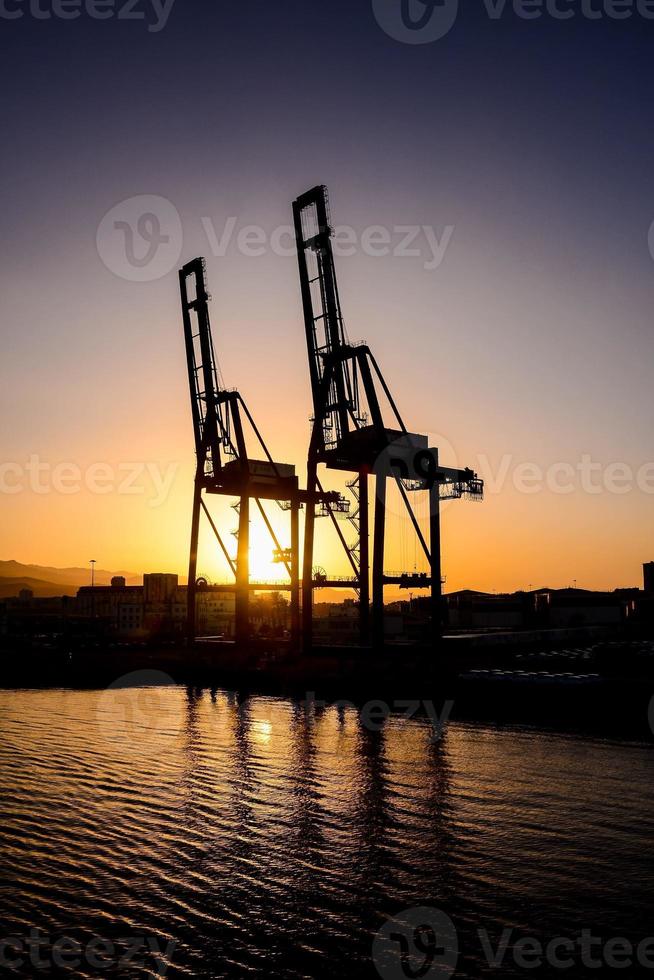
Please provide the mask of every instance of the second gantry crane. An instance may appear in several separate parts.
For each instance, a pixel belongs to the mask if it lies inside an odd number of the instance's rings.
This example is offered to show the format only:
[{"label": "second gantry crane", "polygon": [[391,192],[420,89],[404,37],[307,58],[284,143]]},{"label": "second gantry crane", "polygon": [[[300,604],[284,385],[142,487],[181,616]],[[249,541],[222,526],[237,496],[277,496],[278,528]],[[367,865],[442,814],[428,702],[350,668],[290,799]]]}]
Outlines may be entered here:
[{"label": "second gantry crane", "polygon": [[[441,586],[440,500],[465,496],[481,498],[484,484],[472,470],[441,467],[437,448],[430,447],[427,436],[408,432],[374,356],[366,344],[350,344],[345,331],[338,290],[332,245],[333,236],[326,187],[320,184],[301,196],[292,204],[313,404],[312,428],[307,463],[307,492],[320,490],[318,465],[356,474],[353,485],[358,501],[357,530],[359,539],[355,549],[345,548],[355,571],[355,585],[359,594],[361,639],[368,642],[369,574],[369,476],[374,473],[376,484],[373,537],[372,576],[372,638],[376,647],[384,644],[384,585],[395,584],[401,587],[430,588],[431,598],[431,620],[434,637],[441,634]],[[403,572],[393,576],[384,574],[387,480],[394,479],[429,566],[429,576]],[[315,505],[312,499],[306,508],[302,585],[303,647],[310,648],[312,641],[312,595],[317,583],[313,574]],[[425,538],[408,495],[422,490],[429,494],[429,542]],[[387,425],[382,408],[383,397],[391,408],[392,424]]]}]

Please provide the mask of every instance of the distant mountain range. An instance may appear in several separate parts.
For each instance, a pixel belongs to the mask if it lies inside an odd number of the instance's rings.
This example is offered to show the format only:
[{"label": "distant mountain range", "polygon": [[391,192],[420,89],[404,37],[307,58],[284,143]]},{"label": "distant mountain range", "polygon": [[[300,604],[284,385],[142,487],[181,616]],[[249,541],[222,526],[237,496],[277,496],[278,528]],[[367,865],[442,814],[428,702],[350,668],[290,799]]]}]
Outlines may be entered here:
[{"label": "distant mountain range", "polygon": [[[0,598],[16,596],[21,589],[30,588],[35,595],[44,597],[75,594],[80,586],[90,584],[90,568],[77,567],[60,569],[52,567],[24,564],[14,560],[0,561]],[[95,568],[95,582],[99,585],[108,585],[114,575],[124,576],[128,585],[137,585],[142,583],[142,576],[128,571],[108,571]]]}]

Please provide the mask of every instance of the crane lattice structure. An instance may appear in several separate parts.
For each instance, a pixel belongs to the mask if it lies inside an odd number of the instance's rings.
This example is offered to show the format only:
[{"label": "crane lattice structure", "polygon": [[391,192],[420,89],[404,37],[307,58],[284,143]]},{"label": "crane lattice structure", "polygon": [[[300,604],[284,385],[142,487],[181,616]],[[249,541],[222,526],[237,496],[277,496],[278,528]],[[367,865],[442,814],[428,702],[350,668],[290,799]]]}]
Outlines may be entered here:
[{"label": "crane lattice structure", "polygon": [[[307,489],[309,493],[319,488],[318,465],[355,474],[358,509],[353,521],[359,541],[351,548],[341,539],[355,574],[360,610],[361,642],[369,643],[369,475],[374,474],[376,483],[372,569],[373,644],[383,645],[383,586],[395,583],[402,588],[430,588],[431,600],[431,619],[434,636],[441,634],[441,589],[440,499],[465,496],[478,499],[483,496],[483,483],[471,469],[460,470],[439,466],[438,449],[430,447],[426,436],[408,432],[376,360],[366,343],[352,344],[347,338],[341,309],[332,246],[333,235],[326,188],[319,185],[296,199],[293,210],[313,406],[312,427],[307,466]],[[394,479],[429,566],[429,575],[384,574],[384,559],[387,480]],[[303,644],[307,649],[312,643],[312,596],[313,582],[315,506],[310,502],[306,509],[302,585]],[[425,539],[408,495],[421,490],[429,494],[429,544]],[[392,426],[386,425],[380,395],[391,408]]]},{"label": "crane lattice structure", "polygon": [[[188,582],[187,628],[189,639],[194,641],[196,633],[197,558],[201,514],[205,515],[234,577],[235,607],[235,640],[243,645],[249,638],[249,595],[251,590],[275,589],[291,591],[291,640],[298,643],[300,628],[299,510],[310,500],[314,510],[316,504],[338,507],[339,493],[310,495],[300,489],[294,466],[274,461],[239,391],[225,389],[219,372],[214,350],[209,313],[209,296],[204,258],[196,258],[180,269],[179,278],[197,465],[193,503]],[[251,499],[255,503],[264,521],[274,546],[274,556],[288,569],[289,583],[251,583],[249,572],[249,532]],[[205,493],[237,498],[238,525],[236,558],[232,557],[205,501]],[[276,500],[283,510],[290,510],[290,548],[282,547],[263,505],[262,500]],[[249,425],[263,458],[249,457],[243,421]]]}]

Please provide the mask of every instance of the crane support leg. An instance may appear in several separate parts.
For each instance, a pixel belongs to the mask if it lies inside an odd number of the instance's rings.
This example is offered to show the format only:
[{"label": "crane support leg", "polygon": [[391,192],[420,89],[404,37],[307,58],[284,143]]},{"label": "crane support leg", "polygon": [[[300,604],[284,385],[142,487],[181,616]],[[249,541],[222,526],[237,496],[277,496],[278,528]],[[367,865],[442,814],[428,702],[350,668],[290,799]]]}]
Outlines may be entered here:
[{"label": "crane support leg", "polygon": [[376,492],[374,526],[373,559],[372,589],[373,593],[373,642],[374,646],[381,649],[384,642],[384,585],[383,581],[384,567],[385,526],[386,510],[386,476],[379,473],[376,477]]},{"label": "crane support leg", "polygon": [[439,485],[435,484],[429,491],[430,535],[431,604],[431,626],[432,640],[435,645],[441,640],[443,622],[442,591],[441,548],[440,505]]},{"label": "crane support leg", "polygon": [[307,489],[309,496],[306,505],[306,509],[304,533],[304,548],[302,582],[302,648],[305,653],[311,649],[313,637],[313,592],[312,585],[315,518],[315,500],[314,496],[317,486],[317,468],[315,462],[309,460],[307,478]]},{"label": "crane support leg", "polygon": [[370,638],[370,593],[369,576],[370,572],[369,549],[369,514],[368,473],[365,469],[360,471],[358,480],[359,488],[359,553],[360,559],[359,568],[360,590],[360,636],[362,645],[368,645]]},{"label": "crane support leg", "polygon": [[247,492],[241,495],[239,513],[239,527],[237,557],[235,607],[235,638],[237,644],[246,644],[249,639],[249,497]]},{"label": "crane support leg", "polygon": [[291,607],[291,643],[294,653],[298,650],[300,639],[300,570],[299,547],[299,501],[296,496],[291,502],[291,593],[290,597]]},{"label": "crane support leg", "polygon": [[196,592],[197,562],[200,518],[202,499],[202,484],[196,480],[194,491],[191,531],[187,593],[187,639],[189,643],[194,643],[196,635]]}]

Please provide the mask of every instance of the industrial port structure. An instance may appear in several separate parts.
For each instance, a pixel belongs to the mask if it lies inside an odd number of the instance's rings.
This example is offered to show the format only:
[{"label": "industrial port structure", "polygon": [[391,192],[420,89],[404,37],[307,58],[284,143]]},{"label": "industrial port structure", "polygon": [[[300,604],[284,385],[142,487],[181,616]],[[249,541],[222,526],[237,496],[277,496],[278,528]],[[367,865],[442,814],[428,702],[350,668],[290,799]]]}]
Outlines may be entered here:
[{"label": "industrial port structure", "polygon": [[[326,188],[321,184],[301,196],[292,204],[313,409],[307,460],[307,485],[301,489],[294,465],[274,461],[239,391],[224,388],[216,362],[208,308],[209,297],[204,260],[197,257],[180,270],[180,289],[197,463],[192,514],[188,583],[188,638],[196,639],[195,596],[198,585],[197,560],[201,517],[204,513],[235,579],[235,642],[245,645],[249,638],[249,597],[252,590],[289,589],[291,600],[291,646],[309,652],[313,643],[313,591],[325,587],[354,589],[358,597],[360,645],[384,646],[384,589],[386,585],[429,590],[432,643],[440,638],[442,587],[440,525],[440,503],[442,499],[483,497],[483,483],[472,470],[441,467],[437,448],[429,446],[428,436],[408,431],[388,385],[368,345],[349,342],[341,310],[332,245],[333,231]],[[430,571],[426,574],[405,570],[391,575],[384,572],[388,481],[395,483]],[[287,568],[289,583],[251,583],[249,571],[249,530],[251,501],[258,508],[270,536],[275,559]],[[329,577],[315,555],[315,518],[324,517],[331,521],[353,574],[347,577]],[[236,497],[239,520],[236,557],[232,556],[204,498],[212,494]],[[324,490],[319,474],[319,466],[353,475],[348,485],[355,499],[356,509],[340,492]],[[262,501],[273,501],[290,514],[290,546],[282,547]],[[410,498],[426,493],[429,504],[429,533],[426,539]],[[369,543],[370,479],[375,484],[372,564]],[[338,522],[344,514],[356,530],[356,541],[349,545]],[[246,424],[253,436],[260,458],[249,456]],[[304,544],[300,579],[300,511],[304,510]],[[390,425],[381,405],[390,408]]]},{"label": "industrial port structure", "polygon": [[[290,577],[292,640],[297,645],[300,627],[299,530],[299,509],[310,500],[307,492],[300,490],[294,465],[274,461],[244,400],[237,390],[227,390],[221,382],[215,355],[208,308],[209,300],[204,259],[197,258],[180,269],[180,289],[196,454],[196,472],[192,516],[188,584],[188,636],[194,639],[196,627],[197,559],[201,517],[204,513],[235,578],[235,637],[238,644],[249,638],[249,597],[252,587],[249,572],[249,545],[250,501],[254,501],[268,529],[277,560],[284,564]],[[212,494],[237,497],[239,518],[237,554],[232,556],[204,498]],[[263,504],[263,500],[274,500],[290,513],[290,548],[282,548]],[[256,459],[249,456],[244,423],[245,418],[265,459]],[[336,502],[338,494],[320,495],[322,503]],[[266,584],[257,584],[258,589],[266,588]]]}]

